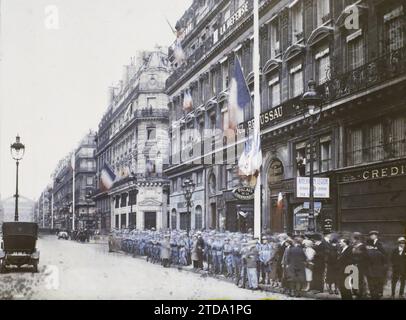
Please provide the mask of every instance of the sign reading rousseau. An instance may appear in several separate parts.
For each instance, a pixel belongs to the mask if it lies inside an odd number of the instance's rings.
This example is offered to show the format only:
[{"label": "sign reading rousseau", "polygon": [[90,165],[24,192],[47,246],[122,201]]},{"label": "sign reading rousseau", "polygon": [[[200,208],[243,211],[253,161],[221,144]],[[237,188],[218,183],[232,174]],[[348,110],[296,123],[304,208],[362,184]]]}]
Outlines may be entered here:
[{"label": "sign reading rousseau", "polygon": [[[314,198],[325,199],[330,198],[330,178],[314,178]],[[298,177],[296,183],[296,194],[297,198],[310,198],[310,178],[306,177]]]}]

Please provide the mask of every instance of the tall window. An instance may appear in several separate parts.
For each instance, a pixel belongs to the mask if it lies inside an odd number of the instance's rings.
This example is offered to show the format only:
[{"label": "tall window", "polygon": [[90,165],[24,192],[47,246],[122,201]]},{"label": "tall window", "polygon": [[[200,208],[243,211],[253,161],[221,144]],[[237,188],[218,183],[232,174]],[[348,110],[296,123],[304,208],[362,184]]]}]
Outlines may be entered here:
[{"label": "tall window", "polygon": [[317,0],[317,25],[320,26],[327,22],[330,16],[330,0]]},{"label": "tall window", "polygon": [[152,127],[148,127],[150,128],[147,128],[147,139],[148,141],[153,140],[157,139],[156,138],[156,128]]},{"label": "tall window", "polygon": [[348,49],[348,62],[349,70],[353,70],[361,66],[365,63],[364,40],[362,34],[362,30],[360,30],[347,37]]},{"label": "tall window", "polygon": [[271,58],[275,58],[276,56],[280,54],[280,32],[279,23],[279,19],[278,17],[271,21],[271,43],[270,41],[271,47]]},{"label": "tall window", "polygon": [[150,108],[155,108],[156,106],[156,97],[148,97],[147,100],[147,107]]},{"label": "tall window", "polygon": [[326,137],[322,137],[320,140],[320,152],[321,166],[321,170],[322,172],[326,172],[332,169],[332,153],[331,142],[331,138],[332,137],[328,136]]},{"label": "tall window", "polygon": [[299,1],[295,3],[291,9],[292,21],[292,43],[295,43],[303,38],[303,18],[302,1],[300,0]]},{"label": "tall window", "polygon": [[390,157],[400,157],[406,155],[406,115],[392,120],[389,132],[389,144],[391,151]]},{"label": "tall window", "polygon": [[317,74],[318,84],[322,84],[328,80],[330,72],[330,61],[329,48],[327,47],[323,47],[315,57],[316,59],[317,70]]},{"label": "tall window", "polygon": [[222,90],[226,90],[228,88],[229,84],[229,73],[228,62],[226,61],[221,65],[222,79]]},{"label": "tall window", "polygon": [[385,41],[386,39],[385,47],[392,51],[398,50],[404,46],[404,41],[405,33],[404,26],[405,28],[403,6],[399,6],[399,7],[393,10],[384,16],[385,30]]},{"label": "tall window", "polygon": [[271,107],[275,107],[279,105],[281,101],[280,83],[279,78],[279,73],[278,75],[274,75],[270,80],[268,84],[269,86],[269,104]]},{"label": "tall window", "polygon": [[303,74],[302,65],[303,64],[300,63],[293,65],[291,69],[290,70],[290,89],[291,95],[290,93],[291,98],[297,97],[303,93],[303,80]]},{"label": "tall window", "polygon": [[195,210],[195,229],[197,230],[201,230],[202,228],[202,220],[203,222],[202,215],[202,208],[201,206],[197,206]]},{"label": "tall window", "polygon": [[177,228],[177,213],[175,209],[173,209],[171,213],[171,228],[172,230],[176,230]]},{"label": "tall window", "polygon": [[349,135],[349,142],[348,159],[349,165],[352,165],[361,164],[363,160],[363,136],[362,129],[360,128],[355,128],[350,130]]},{"label": "tall window", "polygon": [[383,125],[380,123],[373,125],[369,128],[369,139],[370,143],[369,154],[369,160],[372,161],[376,161],[383,160],[384,158],[384,144]]}]

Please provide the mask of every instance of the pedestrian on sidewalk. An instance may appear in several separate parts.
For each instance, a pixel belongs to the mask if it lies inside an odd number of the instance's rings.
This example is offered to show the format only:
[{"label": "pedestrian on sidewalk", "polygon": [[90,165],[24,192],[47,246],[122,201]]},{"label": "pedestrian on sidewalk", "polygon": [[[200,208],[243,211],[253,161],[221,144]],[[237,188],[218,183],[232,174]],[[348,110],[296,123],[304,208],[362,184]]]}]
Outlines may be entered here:
[{"label": "pedestrian on sidewalk", "polygon": [[292,297],[300,297],[302,287],[306,280],[305,270],[306,256],[303,249],[301,245],[301,239],[296,238],[293,244],[286,252],[286,270],[287,280],[289,284],[289,295]]},{"label": "pedestrian on sidewalk", "polygon": [[306,258],[305,270],[306,280],[306,286],[304,289],[306,292],[310,290],[310,286],[312,281],[313,281],[313,271],[314,265],[313,260],[315,256],[316,252],[313,248],[313,243],[312,241],[307,239],[303,241],[304,251]]},{"label": "pedestrian on sidewalk", "polygon": [[397,283],[400,282],[399,297],[400,299],[404,299],[404,295],[406,275],[406,251],[405,247],[406,245],[406,241],[405,237],[398,238],[398,246],[393,250],[391,258],[392,274],[391,284],[392,296],[393,300],[395,298],[396,290]]},{"label": "pedestrian on sidewalk", "polygon": [[246,263],[247,272],[248,280],[248,285],[249,289],[253,290],[257,290],[258,288],[258,282],[257,265],[258,257],[257,242],[256,240],[252,240],[248,242],[248,249],[246,253],[245,254],[244,259]]},{"label": "pedestrian on sidewalk", "polygon": [[352,295],[352,291],[347,280],[348,276],[346,272],[346,267],[353,265],[352,250],[350,246],[350,240],[346,238],[342,238],[340,241],[340,248],[337,259],[338,282],[341,296],[342,300],[351,300],[353,299]]},{"label": "pedestrian on sidewalk", "polygon": [[171,254],[170,237],[169,233],[168,235],[165,235],[164,239],[161,243],[161,258],[163,267],[167,268],[168,266],[169,268],[169,263]]},{"label": "pedestrian on sidewalk", "polygon": [[386,278],[385,257],[383,253],[374,245],[373,240],[368,240],[366,245],[367,259],[367,276],[370,293],[372,299],[377,300],[381,299],[383,294],[384,280]]},{"label": "pedestrian on sidewalk", "polygon": [[[361,233],[355,231],[352,236],[352,252],[354,265],[358,268],[358,275],[359,281],[358,290],[354,290],[355,296],[356,294],[357,299],[365,299],[367,296],[367,280],[368,258],[367,248],[363,241],[363,237]],[[372,241],[370,240],[370,246]]]}]

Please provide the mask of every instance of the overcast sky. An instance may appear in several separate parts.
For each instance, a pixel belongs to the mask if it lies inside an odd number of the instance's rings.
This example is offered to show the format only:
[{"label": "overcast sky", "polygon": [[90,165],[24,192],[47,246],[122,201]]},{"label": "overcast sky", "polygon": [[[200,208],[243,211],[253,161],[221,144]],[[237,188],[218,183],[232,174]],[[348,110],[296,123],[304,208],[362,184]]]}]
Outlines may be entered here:
[{"label": "overcast sky", "polygon": [[2,199],[14,195],[15,189],[15,164],[10,155],[10,145],[15,139],[17,133],[21,135],[21,140],[26,146],[26,154],[20,166],[20,194],[36,200],[40,193],[51,180],[50,175],[60,159],[76,146],[80,139],[91,129],[97,129],[97,125],[107,106],[107,87],[121,79],[123,67],[138,50],[154,48],[156,44],[169,45],[174,41],[174,37],[166,21],[166,16],[173,26],[193,0],[1,0],[1,30],[0,95],[0,191]]}]

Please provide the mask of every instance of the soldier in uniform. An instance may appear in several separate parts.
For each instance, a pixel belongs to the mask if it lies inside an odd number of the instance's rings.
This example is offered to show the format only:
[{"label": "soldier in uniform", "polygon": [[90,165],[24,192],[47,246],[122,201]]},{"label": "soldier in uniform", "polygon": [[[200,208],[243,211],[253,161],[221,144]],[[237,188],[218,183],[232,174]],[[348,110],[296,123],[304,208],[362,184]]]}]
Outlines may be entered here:
[{"label": "soldier in uniform", "polygon": [[226,276],[227,278],[232,277],[233,273],[233,255],[232,253],[233,249],[231,244],[230,243],[230,239],[228,238],[227,237],[224,241],[223,249],[224,261],[226,266],[227,272]]},{"label": "soldier in uniform", "polygon": [[259,259],[260,263],[261,281],[260,283],[265,284],[265,283],[270,284],[271,262],[273,249],[268,237],[264,237],[264,243],[259,245]]},{"label": "soldier in uniform", "polygon": [[238,286],[241,279],[241,270],[242,266],[241,253],[242,248],[241,243],[242,237],[238,237],[236,236],[232,243],[233,266],[233,270],[235,278],[235,284]]},{"label": "soldier in uniform", "polygon": [[171,264],[174,265],[178,265],[178,259],[179,259],[177,243],[177,237],[176,233],[174,233],[170,240],[171,254]]},{"label": "soldier in uniform", "polygon": [[244,259],[249,250],[248,241],[246,237],[244,237],[241,242],[242,243],[242,247],[240,252],[241,254],[241,269],[240,274],[241,278],[241,282],[239,285],[240,288],[244,288],[246,287],[247,275],[247,268],[246,259]]}]

